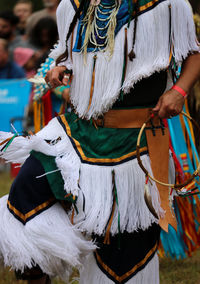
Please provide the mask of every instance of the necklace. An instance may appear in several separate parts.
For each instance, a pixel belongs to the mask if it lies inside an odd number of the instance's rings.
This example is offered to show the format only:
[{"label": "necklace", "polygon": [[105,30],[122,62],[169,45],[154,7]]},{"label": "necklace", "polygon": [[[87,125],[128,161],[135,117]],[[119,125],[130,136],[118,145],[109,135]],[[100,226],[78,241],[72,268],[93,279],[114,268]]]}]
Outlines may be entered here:
[{"label": "necklace", "polygon": [[112,55],[114,47],[114,36],[116,24],[116,16],[120,6],[119,1],[115,0],[115,3],[110,4],[106,5],[100,1],[95,0],[91,2],[86,14],[85,18],[83,19],[83,23],[85,31],[85,37],[82,49],[86,55],[87,47],[92,45],[93,48],[95,48],[95,51],[102,50],[104,51],[109,50],[110,57]]}]

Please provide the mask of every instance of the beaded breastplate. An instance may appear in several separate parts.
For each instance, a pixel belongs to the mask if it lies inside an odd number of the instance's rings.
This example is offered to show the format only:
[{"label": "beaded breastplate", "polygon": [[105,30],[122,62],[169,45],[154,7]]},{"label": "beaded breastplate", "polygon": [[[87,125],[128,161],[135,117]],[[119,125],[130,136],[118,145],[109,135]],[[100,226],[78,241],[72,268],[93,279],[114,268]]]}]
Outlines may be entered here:
[{"label": "beaded breastplate", "polygon": [[[104,50],[108,46],[109,42],[109,37],[112,37],[113,33],[114,37],[124,24],[128,22],[129,17],[128,2],[124,1],[118,8],[115,0],[101,0],[99,5],[93,7],[93,11],[88,16],[83,13],[82,14],[79,22],[76,41],[73,51],[79,52],[83,49],[86,44],[85,40],[89,29],[90,33],[87,44],[87,52],[91,52],[95,51]],[[88,29],[88,24],[90,26]]]},{"label": "beaded breastplate", "polygon": [[[131,20],[135,18],[135,1],[131,0],[122,0],[118,7],[118,1],[114,0],[102,0],[96,5],[90,6],[86,11],[81,14],[78,26],[76,40],[73,50],[75,52],[82,52],[85,48],[87,52],[104,51],[111,45],[114,44],[114,38],[116,35],[125,24],[129,24]],[[139,0],[139,5],[138,16],[148,11],[153,8],[161,2],[166,0]],[[73,1],[73,7],[75,4]]]}]

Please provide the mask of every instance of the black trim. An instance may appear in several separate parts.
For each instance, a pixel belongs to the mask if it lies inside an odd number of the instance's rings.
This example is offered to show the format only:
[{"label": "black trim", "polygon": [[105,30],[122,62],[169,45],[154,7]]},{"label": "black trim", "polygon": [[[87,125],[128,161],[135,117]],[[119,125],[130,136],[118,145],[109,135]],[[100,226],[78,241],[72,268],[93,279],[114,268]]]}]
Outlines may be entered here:
[{"label": "black trim", "polygon": [[[93,238],[99,248],[94,253],[95,258],[98,266],[101,271],[110,279],[116,284],[120,284],[125,283],[133,277],[147,265],[151,260],[154,256],[157,250],[159,242],[160,236],[160,229],[159,224],[153,223],[149,228],[144,231],[140,229],[131,233],[126,232],[112,236],[110,234],[110,245],[104,244],[104,236],[93,235]],[[105,269],[104,265],[105,266],[109,269]],[[100,261],[97,259],[100,258]]]},{"label": "black trim", "polygon": [[75,11],[75,13],[78,9],[74,1],[72,0],[70,0],[71,3]]},{"label": "black trim", "polygon": [[[11,214],[22,223],[25,224],[36,216],[42,212],[46,210],[56,203],[56,199],[52,192],[46,176],[43,176],[39,178],[35,177],[45,174],[44,169],[39,160],[32,155],[30,155],[25,162],[21,168],[18,174],[11,187],[8,199],[9,203],[7,207]],[[30,214],[31,211],[31,216],[25,214]],[[27,216],[27,219],[23,218]]]},{"label": "black trim", "polygon": [[[29,221],[41,213],[49,208],[57,202],[56,198],[55,200],[53,200],[45,207],[39,210],[34,214],[27,218],[25,221],[22,219],[16,214],[15,213],[9,206],[7,203],[7,208],[14,217],[24,225]],[[15,208],[12,204],[11,205]],[[19,212],[22,214],[24,213]]]},{"label": "black trim", "polygon": [[[151,10],[161,3],[165,1],[168,1],[166,0],[161,0],[155,3],[150,7],[144,10],[145,11],[140,11],[138,14],[139,16],[145,13],[146,12],[150,11]],[[134,16],[133,19],[135,18]]]},{"label": "black trim", "polygon": [[137,269],[129,276],[123,281],[118,281],[113,277],[105,270],[104,269],[98,262],[97,260],[96,253],[94,253],[95,259],[97,264],[99,268],[107,277],[113,281],[114,281],[115,284],[123,284],[130,280],[133,277],[140,271],[144,269],[145,267],[151,260],[154,256],[157,250],[153,252],[143,265],[142,265]]}]

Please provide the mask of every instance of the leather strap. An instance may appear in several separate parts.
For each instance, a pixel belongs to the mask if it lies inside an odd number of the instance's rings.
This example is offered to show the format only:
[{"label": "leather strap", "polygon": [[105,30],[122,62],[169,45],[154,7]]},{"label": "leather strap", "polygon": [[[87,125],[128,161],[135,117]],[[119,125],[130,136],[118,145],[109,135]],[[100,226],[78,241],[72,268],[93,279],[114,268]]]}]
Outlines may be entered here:
[{"label": "leather strap", "polygon": [[151,113],[152,108],[145,108],[143,109],[128,109],[110,110],[101,118],[99,118],[95,120],[93,120],[93,122],[96,126],[110,128],[140,128],[143,124],[149,117]]},{"label": "leather strap", "polygon": [[[168,128],[165,128],[164,135],[160,129],[155,129],[155,137],[153,134],[152,130],[149,129],[145,130],[146,134],[147,141],[148,147],[148,151],[150,158],[151,162],[151,166],[153,174],[156,178],[156,179],[160,180],[165,183],[168,183],[169,156],[169,132]],[[175,215],[174,217],[173,209],[170,208],[169,201],[169,188],[163,185],[157,184],[157,187],[159,191],[161,203],[161,206],[165,212],[165,216],[159,220],[159,224],[162,229],[168,232],[168,224],[172,225],[177,230],[177,225]]]}]

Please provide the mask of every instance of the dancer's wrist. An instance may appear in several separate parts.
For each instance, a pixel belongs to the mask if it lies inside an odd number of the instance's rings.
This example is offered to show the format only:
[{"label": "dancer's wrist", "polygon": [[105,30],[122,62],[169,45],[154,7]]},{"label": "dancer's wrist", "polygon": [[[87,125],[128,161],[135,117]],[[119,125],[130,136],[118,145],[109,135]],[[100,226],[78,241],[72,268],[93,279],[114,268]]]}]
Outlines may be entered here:
[{"label": "dancer's wrist", "polygon": [[185,98],[187,97],[187,92],[184,91],[186,90],[183,90],[180,86],[176,85],[173,85],[171,89],[176,91],[180,94]]}]

